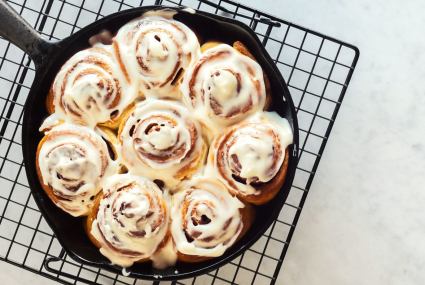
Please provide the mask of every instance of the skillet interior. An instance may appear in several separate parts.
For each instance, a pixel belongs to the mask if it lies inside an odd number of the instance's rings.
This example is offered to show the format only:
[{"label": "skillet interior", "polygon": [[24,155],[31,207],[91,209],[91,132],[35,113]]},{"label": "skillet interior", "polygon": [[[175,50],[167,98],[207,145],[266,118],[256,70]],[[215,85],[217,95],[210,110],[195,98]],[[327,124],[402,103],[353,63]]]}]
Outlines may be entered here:
[{"label": "skillet interior", "polygon": [[[121,268],[110,263],[89,240],[84,231],[82,219],[72,217],[55,206],[49,199],[42,189],[37,177],[35,166],[35,155],[37,146],[42,136],[38,129],[42,122],[47,116],[45,105],[45,99],[52,82],[63,63],[74,54],[80,50],[89,47],[87,39],[105,29],[114,33],[127,22],[139,16],[148,10],[165,8],[156,6],[148,6],[124,11],[106,17],[88,26],[66,39],[56,43],[45,61],[39,66],[29,95],[25,107],[22,132],[24,161],[29,184],[36,202],[42,213],[68,255],[80,262],[120,273]],[[288,195],[296,169],[298,148],[298,127],[295,110],[287,87],[277,68],[251,29],[244,24],[234,20],[198,11],[194,15],[185,11],[181,11],[174,17],[189,26],[200,38],[201,42],[208,40],[217,40],[230,44],[239,39],[248,47],[262,67],[270,80],[273,99],[271,109],[287,119],[292,127],[294,134],[294,143],[290,147],[290,157],[286,181],[278,195],[270,202],[263,206],[256,207],[256,219],[247,234],[221,256],[210,261],[192,264],[187,264],[179,262],[173,267],[163,270],[155,270],[149,263],[137,264],[129,269],[133,277],[156,280],[168,280],[192,277],[213,270],[236,257],[258,240],[276,218]]]}]

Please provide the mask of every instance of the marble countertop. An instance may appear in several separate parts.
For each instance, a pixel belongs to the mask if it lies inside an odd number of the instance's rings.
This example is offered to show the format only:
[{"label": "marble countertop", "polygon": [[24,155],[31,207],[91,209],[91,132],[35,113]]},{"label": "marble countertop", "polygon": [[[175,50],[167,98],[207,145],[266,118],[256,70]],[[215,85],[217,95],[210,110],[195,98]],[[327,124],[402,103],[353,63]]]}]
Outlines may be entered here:
[{"label": "marble countertop", "polygon": [[[423,174],[425,170],[425,54],[423,50],[425,43],[424,29],[425,25],[425,1],[376,0],[372,1],[328,0],[318,1],[262,0],[245,0],[244,3],[288,20],[346,41],[360,47],[361,57],[324,154],[280,274],[277,284],[311,285],[316,284],[422,284],[425,279],[425,247],[422,243],[425,236],[424,184]],[[4,284],[52,284],[56,283],[5,263],[0,262],[0,273]]]},{"label": "marble countertop", "polygon": [[[280,11],[282,17],[355,44],[361,51],[360,60],[327,146],[284,263],[284,268],[280,275],[279,284],[423,284],[425,277],[425,248],[422,244],[425,234],[424,186],[425,156],[424,132],[425,122],[425,54],[423,50],[425,43],[423,29],[425,25],[425,1],[378,0],[374,1],[361,0],[357,1],[340,0],[312,1],[297,1],[283,1],[272,11]],[[278,1],[264,1],[271,5]]]}]

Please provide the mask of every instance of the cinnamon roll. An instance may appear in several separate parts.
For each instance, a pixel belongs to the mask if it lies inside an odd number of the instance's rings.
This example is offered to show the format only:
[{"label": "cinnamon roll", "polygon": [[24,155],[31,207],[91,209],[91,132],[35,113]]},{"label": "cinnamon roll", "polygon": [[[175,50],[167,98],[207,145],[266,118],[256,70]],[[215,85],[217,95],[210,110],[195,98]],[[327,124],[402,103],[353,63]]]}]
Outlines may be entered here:
[{"label": "cinnamon roll", "polygon": [[220,44],[212,43],[203,53],[197,63],[190,69],[185,74],[181,88],[185,104],[194,111],[198,119],[202,122],[214,133],[219,133],[223,127],[240,121],[257,111],[263,111],[266,99],[266,93],[262,70],[259,64],[249,57],[241,53],[234,48],[226,44]]},{"label": "cinnamon roll", "polygon": [[42,187],[52,201],[59,207],[68,213],[74,216],[78,216],[87,215],[93,203],[94,197],[100,190],[100,184],[106,176],[112,174],[115,170],[114,164],[108,153],[107,145],[96,132],[86,127],[68,124],[64,123],[49,130],[38,145],[36,156],[36,167],[38,176]]},{"label": "cinnamon roll", "polygon": [[197,177],[186,181],[179,185],[178,190],[172,197],[171,224],[171,232],[178,254],[178,259],[187,262],[198,262],[215,257],[220,256],[240,238],[252,224],[253,218],[253,212],[251,207],[243,203],[229,193],[221,182],[213,179],[202,177]]},{"label": "cinnamon roll", "polygon": [[128,174],[118,174],[108,178],[103,185],[103,191],[94,210],[87,220],[87,230],[90,238],[96,246],[100,248],[101,253],[105,256],[112,262],[123,267],[129,267],[135,262],[140,262],[147,261],[158,249],[162,247],[168,232],[169,215],[166,202],[161,191],[157,185],[151,181],[140,176],[135,176]]},{"label": "cinnamon roll", "polygon": [[198,59],[200,51],[198,39],[191,29],[182,23],[172,19],[172,14],[163,13],[161,14],[150,13],[128,23],[121,27],[113,41],[113,45],[119,58],[121,65],[125,66],[129,76],[135,78],[139,81],[138,85],[146,97],[157,97],[178,98],[180,95],[178,87],[182,73]]},{"label": "cinnamon roll", "polygon": [[188,111],[184,106],[177,102],[153,99],[149,99],[136,105],[135,109],[131,113],[122,123],[120,127],[118,136],[120,143],[123,163],[127,166],[129,172],[134,174],[143,175],[152,179],[162,180],[166,185],[171,187],[188,177],[203,165],[205,159],[207,148],[204,142],[198,123],[192,119]]},{"label": "cinnamon roll", "polygon": [[129,77],[124,74],[120,66],[115,60],[111,46],[98,44],[93,47],[79,52],[70,58],[62,67],[55,79],[47,100],[47,109],[51,112],[55,112],[59,117],[72,122],[93,127],[100,123],[110,127],[117,127],[121,115],[135,99],[137,93]]},{"label": "cinnamon roll", "polygon": [[287,120],[272,112],[265,112],[257,114],[250,119],[230,127],[212,143],[208,160],[211,163],[213,171],[218,177],[228,188],[231,192],[239,197],[243,200],[255,204],[263,204],[271,200],[278,192],[285,180],[289,156],[287,146],[292,143],[292,130]]}]

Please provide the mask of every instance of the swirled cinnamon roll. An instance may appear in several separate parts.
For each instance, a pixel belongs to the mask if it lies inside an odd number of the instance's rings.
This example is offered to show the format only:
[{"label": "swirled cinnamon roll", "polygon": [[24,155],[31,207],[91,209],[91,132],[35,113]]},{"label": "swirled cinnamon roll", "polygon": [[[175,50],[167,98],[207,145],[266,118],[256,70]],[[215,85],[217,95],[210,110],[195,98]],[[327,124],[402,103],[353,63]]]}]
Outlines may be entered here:
[{"label": "swirled cinnamon roll", "polygon": [[68,124],[62,124],[51,129],[40,142],[37,149],[36,158],[36,167],[40,182],[43,188],[51,200],[59,207],[73,216],[78,216],[87,215],[93,203],[94,197],[100,190],[100,184],[104,178],[114,172],[115,168],[108,152],[107,145],[97,133],[86,127]]},{"label": "swirled cinnamon roll", "polygon": [[113,41],[113,45],[121,63],[126,69],[129,76],[138,80],[140,89],[143,90],[145,97],[157,97],[178,98],[180,95],[178,87],[182,73],[199,57],[200,49],[198,40],[194,32],[181,22],[172,19],[172,15],[156,15],[153,13],[134,20],[121,27]]},{"label": "swirled cinnamon roll", "polygon": [[201,167],[204,161],[207,149],[201,134],[199,124],[191,118],[189,112],[184,106],[177,102],[153,99],[149,99],[136,105],[135,109],[131,113],[122,123],[119,129],[118,136],[120,143],[123,162],[127,167],[130,173],[141,175],[154,179],[162,180],[168,186],[173,186],[189,176]]},{"label": "swirled cinnamon roll", "polygon": [[230,194],[222,183],[213,179],[201,177],[197,177],[186,181],[179,185],[178,190],[172,197],[172,213],[171,232],[178,254],[178,259],[187,262],[196,262],[208,259],[214,257],[220,256],[240,238],[251,225],[253,218],[253,212],[249,205],[245,205],[235,197]]},{"label": "swirled cinnamon roll", "polygon": [[51,90],[47,100],[47,107],[50,112],[54,112],[63,119],[76,123],[93,127],[100,123],[110,127],[116,127],[118,123],[120,116],[135,99],[137,93],[128,76],[126,77],[121,68],[114,58],[111,46],[98,44],[93,47],[79,52],[70,58],[62,67],[55,79]]},{"label": "swirled cinnamon roll", "polygon": [[287,146],[292,143],[292,130],[287,120],[274,113],[265,112],[257,114],[249,120],[240,123],[227,128],[223,134],[214,140],[211,146],[209,156],[209,161],[212,166],[213,170],[218,177],[228,188],[231,192],[239,197],[243,200],[255,204],[263,204],[271,200],[279,191],[285,180],[289,156]]},{"label": "swirled cinnamon roll", "polygon": [[103,192],[94,210],[87,220],[88,232],[91,239],[100,249],[101,253],[114,263],[123,267],[129,267],[135,262],[147,261],[161,247],[168,232],[169,215],[166,202],[159,187],[151,181],[145,178],[128,174],[118,174],[108,178],[103,185]]},{"label": "swirled cinnamon roll", "polygon": [[266,93],[262,69],[258,63],[249,57],[241,53],[234,48],[226,44],[217,44],[213,43],[211,48],[206,49],[196,64],[189,70],[185,74],[181,88],[183,95],[183,100],[195,113],[198,119],[202,122],[214,133],[219,133],[221,129],[225,126],[236,123],[257,111],[263,111],[266,99]]}]

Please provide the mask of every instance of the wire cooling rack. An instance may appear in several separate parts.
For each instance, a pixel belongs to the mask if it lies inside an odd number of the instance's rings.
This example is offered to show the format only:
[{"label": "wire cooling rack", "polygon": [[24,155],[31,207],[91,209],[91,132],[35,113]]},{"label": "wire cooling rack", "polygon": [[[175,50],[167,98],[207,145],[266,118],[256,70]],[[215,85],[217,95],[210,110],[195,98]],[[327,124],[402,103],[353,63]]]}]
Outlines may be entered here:
[{"label": "wire cooling rack", "polygon": [[[300,129],[300,149],[298,166],[293,186],[279,217],[257,243],[240,257],[211,273],[195,278],[170,282],[161,282],[161,284],[275,284],[305,200],[359,56],[358,49],[348,44],[228,0],[209,1],[205,0],[154,1],[142,0],[104,0],[100,1],[86,0],[14,0],[8,2],[15,9],[47,39],[62,39],[99,18],[117,11],[143,5],[161,4],[174,6],[181,5],[238,19],[252,27],[276,63],[288,84],[293,99],[296,106]],[[23,165],[21,145],[21,132],[23,107],[35,73],[34,67],[28,56],[0,37],[0,216],[0,259],[28,270],[65,284],[152,284],[152,282],[128,278],[92,267],[79,264],[68,257],[41,215],[30,193]]]}]

